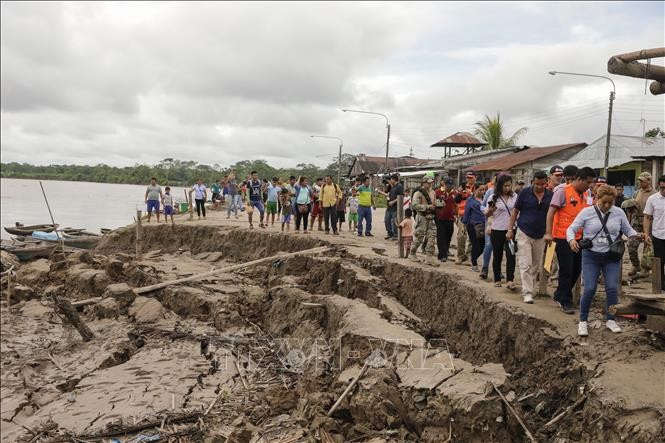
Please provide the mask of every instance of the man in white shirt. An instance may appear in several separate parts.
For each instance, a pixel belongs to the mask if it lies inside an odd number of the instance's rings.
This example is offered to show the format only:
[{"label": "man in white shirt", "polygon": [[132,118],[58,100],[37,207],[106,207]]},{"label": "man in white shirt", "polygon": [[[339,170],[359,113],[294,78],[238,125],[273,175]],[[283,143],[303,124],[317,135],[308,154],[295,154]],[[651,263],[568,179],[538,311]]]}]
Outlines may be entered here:
[{"label": "man in white shirt", "polygon": [[[665,269],[665,174],[658,179],[659,192],[652,195],[647,199],[644,210],[644,226],[645,240],[648,245],[653,245],[654,251],[654,257],[660,257],[661,277]],[[662,288],[665,292],[665,278],[662,278]]]}]

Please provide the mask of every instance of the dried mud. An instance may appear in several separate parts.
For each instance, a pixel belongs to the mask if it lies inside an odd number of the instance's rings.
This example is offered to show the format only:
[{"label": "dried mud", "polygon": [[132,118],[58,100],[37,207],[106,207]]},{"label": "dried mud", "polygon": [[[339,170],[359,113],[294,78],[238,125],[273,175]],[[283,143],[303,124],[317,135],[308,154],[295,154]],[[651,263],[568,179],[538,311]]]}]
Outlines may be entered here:
[{"label": "dried mud", "polygon": [[[457,441],[461,442],[528,441],[522,428],[495,390],[500,390],[538,441],[665,441],[665,401],[651,390],[664,388],[635,381],[636,397],[618,398],[609,387],[639,379],[662,381],[662,377],[647,372],[625,373],[635,366],[621,367],[636,359],[645,363],[641,371],[657,371],[663,356],[661,340],[638,328],[606,346],[583,346],[548,322],[490,297],[485,291],[451,272],[441,272],[352,247],[316,256],[303,255],[138,296],[129,289],[206,271],[214,267],[325,245],[317,238],[212,226],[146,226],[143,239],[151,251],[135,260],[135,230],[128,227],[107,235],[95,251],[71,255],[68,263],[39,260],[20,267],[15,279],[31,291],[10,306],[2,305],[2,441],[100,441],[104,438],[159,435],[160,441],[318,441]],[[87,343],[52,310],[52,293],[74,301],[100,297],[102,301],[78,309],[97,338]],[[329,417],[328,411],[361,370],[365,374]],[[572,410],[553,426],[544,425],[567,408]]]}]

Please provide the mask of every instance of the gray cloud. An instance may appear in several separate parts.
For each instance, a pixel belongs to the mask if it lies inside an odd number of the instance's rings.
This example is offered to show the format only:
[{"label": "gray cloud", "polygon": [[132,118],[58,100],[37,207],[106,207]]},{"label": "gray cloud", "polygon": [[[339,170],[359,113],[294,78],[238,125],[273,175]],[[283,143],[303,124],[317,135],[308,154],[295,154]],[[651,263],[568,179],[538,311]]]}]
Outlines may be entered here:
[{"label": "gray cloud", "polygon": [[[395,155],[405,155],[413,145],[418,156],[438,157],[440,153],[426,146],[452,132],[470,128],[482,114],[500,111],[514,129],[523,124],[532,128],[524,143],[555,144],[576,140],[591,141],[603,130],[607,85],[545,75],[549,69],[602,73],[611,54],[663,44],[662,4],[570,4],[357,3],[1,3],[1,52],[2,160],[38,163],[104,163],[123,165],[172,157],[226,165],[245,158],[265,158],[281,167],[303,162],[327,163],[331,158],[317,156],[335,152],[337,146],[324,140],[311,141],[310,133],[343,136],[347,152],[384,153],[385,123],[380,117],[342,114],[340,108],[353,107],[389,113],[394,132],[392,144]],[[650,111],[649,118],[662,119],[662,97],[638,96],[643,85],[638,80],[618,79],[618,112],[619,125],[634,129],[632,111]],[[616,23],[642,16],[650,19],[639,18],[641,33],[626,25],[626,34],[617,33]]]}]

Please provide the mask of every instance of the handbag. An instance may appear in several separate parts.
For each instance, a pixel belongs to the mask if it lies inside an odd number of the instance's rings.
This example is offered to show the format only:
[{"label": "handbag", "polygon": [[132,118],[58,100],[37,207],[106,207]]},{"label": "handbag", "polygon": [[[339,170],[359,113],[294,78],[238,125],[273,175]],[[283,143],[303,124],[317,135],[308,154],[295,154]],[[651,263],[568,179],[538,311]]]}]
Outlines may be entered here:
[{"label": "handbag", "polygon": [[309,210],[309,205],[307,204],[297,204],[299,213],[302,214],[304,214],[308,212]]},{"label": "handbag", "polygon": [[605,233],[610,243],[609,249],[606,253],[611,260],[618,261],[622,259],[625,252],[625,243],[622,237],[620,232],[616,239],[612,243],[611,237],[606,225],[609,217],[609,210],[603,219],[600,212],[596,206],[594,206],[596,213],[600,219],[602,223],[602,229]]}]

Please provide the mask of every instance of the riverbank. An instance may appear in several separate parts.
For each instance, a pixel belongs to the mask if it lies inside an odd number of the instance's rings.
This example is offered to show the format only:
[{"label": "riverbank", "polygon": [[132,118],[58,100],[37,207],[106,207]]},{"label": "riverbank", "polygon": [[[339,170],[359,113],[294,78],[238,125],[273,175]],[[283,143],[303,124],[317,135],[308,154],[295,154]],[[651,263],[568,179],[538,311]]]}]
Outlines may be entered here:
[{"label": "riverbank", "polygon": [[[522,304],[520,295],[482,283],[470,269],[450,263],[438,268],[397,258],[396,243],[383,241],[380,225],[371,239],[344,232],[338,237],[316,231],[311,234],[283,234],[276,228],[249,230],[246,219],[227,219],[222,211],[210,211],[207,220],[188,221],[188,214],[176,216],[176,226],[143,223],[144,254],[135,258],[135,227],[122,228],[106,236],[94,252],[72,256],[69,264],[39,261],[19,270],[18,281],[34,292],[10,308],[2,305],[3,359],[2,439],[33,438],[21,425],[52,438],[66,431],[84,437],[109,431],[106,426],[167,420],[180,416],[184,421],[149,428],[142,432],[180,433],[192,442],[216,437],[221,441],[333,441],[528,441],[508,402],[537,441],[658,441],[663,439],[665,342],[641,325],[622,320],[623,334],[593,328],[587,341],[576,337],[576,320],[556,310],[546,297],[537,298],[535,305]],[[48,302],[36,295],[53,293],[75,300],[105,296],[102,302],[78,308],[96,338],[84,344],[77,332],[54,316]],[[122,285],[136,288],[242,262],[299,251],[304,253],[138,295]],[[361,370],[361,378],[329,416],[328,411]],[[303,251],[322,246],[334,246],[328,252],[308,255]],[[600,309],[595,305],[591,324],[599,323]],[[56,427],[39,427],[50,418]]]}]

